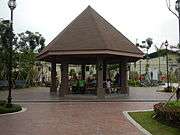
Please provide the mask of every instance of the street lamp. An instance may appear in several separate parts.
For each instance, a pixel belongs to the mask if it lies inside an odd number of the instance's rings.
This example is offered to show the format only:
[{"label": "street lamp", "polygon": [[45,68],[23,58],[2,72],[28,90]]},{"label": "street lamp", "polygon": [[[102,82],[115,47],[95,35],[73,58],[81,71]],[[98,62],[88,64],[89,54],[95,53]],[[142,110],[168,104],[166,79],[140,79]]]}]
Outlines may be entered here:
[{"label": "street lamp", "polygon": [[10,105],[11,107],[12,103],[11,105],[12,101],[11,93],[12,85],[12,56],[13,46],[12,48],[13,42],[13,11],[16,7],[16,0],[9,0],[8,3],[8,5],[10,9],[11,13],[10,28],[10,40],[9,53],[9,57],[8,61],[9,59],[8,66],[8,83],[9,87],[8,89],[9,91],[8,96],[7,100],[8,98],[8,105]]},{"label": "street lamp", "polygon": [[168,41],[166,39],[164,46],[165,44],[166,50],[166,62],[167,76],[167,88],[169,91],[169,70],[168,69],[169,65],[168,62],[169,64],[168,59],[168,50],[167,49],[168,45]]}]

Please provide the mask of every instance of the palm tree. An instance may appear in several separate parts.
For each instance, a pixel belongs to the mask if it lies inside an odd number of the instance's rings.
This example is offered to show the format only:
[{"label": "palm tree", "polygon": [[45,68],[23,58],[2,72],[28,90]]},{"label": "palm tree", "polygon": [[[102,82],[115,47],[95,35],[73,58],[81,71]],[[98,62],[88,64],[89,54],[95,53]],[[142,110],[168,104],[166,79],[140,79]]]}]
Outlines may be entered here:
[{"label": "palm tree", "polygon": [[147,38],[145,42],[146,44],[148,44],[143,47],[146,48],[147,52],[146,57],[146,73],[147,79],[150,79],[148,72],[149,67],[149,63],[148,58],[149,60],[148,52],[151,47],[153,43],[152,38]]},{"label": "palm tree", "polygon": [[161,67],[161,63],[160,58],[162,54],[161,55],[161,51],[163,44],[160,44],[162,45],[158,48],[155,44],[156,51],[158,54],[158,64],[159,72],[158,81],[160,81]]}]

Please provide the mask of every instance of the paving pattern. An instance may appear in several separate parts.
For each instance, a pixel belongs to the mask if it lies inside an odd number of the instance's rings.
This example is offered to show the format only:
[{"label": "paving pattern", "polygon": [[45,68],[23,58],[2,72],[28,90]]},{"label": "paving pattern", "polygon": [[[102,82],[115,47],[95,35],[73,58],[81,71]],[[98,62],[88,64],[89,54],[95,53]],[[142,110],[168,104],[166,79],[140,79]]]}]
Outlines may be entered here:
[{"label": "paving pattern", "polygon": [[22,113],[6,116],[0,116],[0,135],[141,135],[142,133],[136,128],[123,116],[122,112],[124,111],[142,109],[151,109],[154,103],[130,102],[67,102],[47,103],[23,103],[22,105],[27,108],[27,111]]}]

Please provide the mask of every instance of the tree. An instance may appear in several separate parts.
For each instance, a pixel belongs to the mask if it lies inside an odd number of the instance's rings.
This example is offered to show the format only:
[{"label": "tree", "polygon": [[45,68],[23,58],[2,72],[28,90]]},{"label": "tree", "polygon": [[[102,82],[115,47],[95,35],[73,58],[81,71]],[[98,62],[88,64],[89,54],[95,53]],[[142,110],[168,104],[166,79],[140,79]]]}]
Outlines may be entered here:
[{"label": "tree", "polygon": [[[175,5],[175,10],[179,13],[177,14],[173,9],[172,11],[171,4],[171,0],[166,0],[166,4],[168,9],[172,14],[176,16],[179,21],[179,42],[177,46],[175,48],[179,49],[177,51],[179,54],[179,58],[177,59],[178,65],[178,70],[177,68],[178,75],[177,73],[177,78],[180,78],[180,12],[179,5],[177,8]],[[180,81],[178,82],[179,84],[180,87]],[[178,6],[178,3],[177,4]]]},{"label": "tree", "polygon": [[172,10],[171,5],[171,0],[166,0],[166,4],[169,11],[173,14],[179,19],[179,18],[178,14],[174,13],[176,12]]},{"label": "tree", "polygon": [[36,53],[41,51],[45,46],[45,40],[40,33],[36,32],[34,33],[30,31],[28,31],[18,34],[19,41],[18,44],[18,50],[21,52],[31,52]]},{"label": "tree", "polygon": [[[34,68],[36,63],[36,54],[42,50],[45,46],[45,40],[40,33],[36,32],[34,33],[30,31],[26,31],[26,32],[18,34],[18,40],[17,49],[19,53],[18,52],[19,60],[19,64],[18,62],[19,68],[19,73],[23,78],[21,79],[25,79],[24,77],[26,77],[26,80],[27,84],[33,85],[32,84],[33,80],[34,82],[33,78],[37,78],[37,71],[35,70],[39,70]],[[37,64],[41,64],[40,62]]]},{"label": "tree", "polygon": [[136,43],[136,46],[141,48],[145,48],[146,50],[146,56],[145,54],[146,64],[145,68],[146,74],[146,80],[149,81],[150,81],[150,78],[148,73],[149,65],[148,58],[149,60],[148,52],[151,47],[153,43],[153,42],[152,38],[148,38],[144,41],[142,41],[142,44]]},{"label": "tree", "polygon": [[0,76],[1,74],[0,79],[4,79],[5,75],[6,75],[5,72],[6,70],[5,69],[6,65],[4,64],[7,62],[5,62],[7,59],[8,58],[4,56],[6,56],[5,53],[7,51],[6,47],[8,43],[7,44],[8,35],[7,33],[9,29],[9,22],[7,21],[1,20],[0,23],[0,73],[1,71]]},{"label": "tree", "polygon": [[151,47],[153,43],[153,39],[149,37],[150,38],[148,38],[144,41],[142,41],[142,44],[136,43],[136,46],[141,48],[146,49],[146,53],[144,57],[145,60],[146,58],[145,72],[145,77],[144,75],[145,79],[145,86],[151,86],[152,84],[152,77],[149,76],[149,65],[150,67],[149,62],[149,56],[148,52]]},{"label": "tree", "polygon": [[147,48],[150,49],[150,47],[151,47],[153,43],[152,38],[147,38],[146,40],[147,46],[148,44]]},{"label": "tree", "polygon": [[[12,43],[13,47],[14,48],[17,42],[17,39],[14,33],[12,34],[11,35],[10,21],[8,20],[0,20],[0,79],[7,79],[8,76],[7,69],[9,61],[10,51],[11,50],[10,47],[10,42],[9,42],[11,38],[11,36],[13,36],[12,39],[13,39]],[[16,56],[13,54],[15,54],[15,50],[12,51],[13,60]],[[15,59],[12,64],[14,64],[11,66],[15,67],[16,63]]]},{"label": "tree", "polygon": [[[45,46],[45,40],[40,33],[36,32],[34,33],[30,31],[27,31],[16,35],[13,33],[13,59],[12,67],[13,69],[13,78],[14,80],[18,79],[23,80],[26,78],[26,80],[30,79],[32,82],[32,78],[35,78],[36,73],[35,75],[34,73],[36,72],[34,66],[36,62],[36,54],[42,50]],[[6,80],[8,76],[7,67],[8,67],[9,57],[10,51],[9,53],[10,43],[9,43],[11,36],[10,21],[1,19],[0,22],[0,80]]]}]

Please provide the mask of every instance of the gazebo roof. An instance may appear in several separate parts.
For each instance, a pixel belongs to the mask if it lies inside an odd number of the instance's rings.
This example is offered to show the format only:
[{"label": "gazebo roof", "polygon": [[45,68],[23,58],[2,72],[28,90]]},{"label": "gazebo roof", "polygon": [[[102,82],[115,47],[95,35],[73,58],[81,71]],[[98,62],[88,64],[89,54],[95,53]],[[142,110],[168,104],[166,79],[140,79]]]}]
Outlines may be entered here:
[{"label": "gazebo roof", "polygon": [[141,51],[130,41],[121,33],[109,23],[93,9],[89,6],[74,20],[59,34],[58,34],[56,38],[50,42],[48,46],[44,49],[42,51],[37,57],[40,60],[44,60],[48,57],[53,56],[57,56],[59,57],[68,55],[96,55],[100,54],[101,55],[108,55],[125,56],[138,58],[142,58],[143,56],[143,52]]}]

